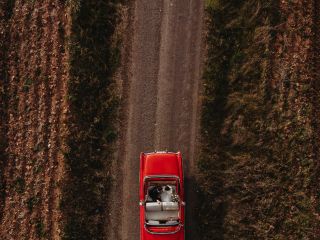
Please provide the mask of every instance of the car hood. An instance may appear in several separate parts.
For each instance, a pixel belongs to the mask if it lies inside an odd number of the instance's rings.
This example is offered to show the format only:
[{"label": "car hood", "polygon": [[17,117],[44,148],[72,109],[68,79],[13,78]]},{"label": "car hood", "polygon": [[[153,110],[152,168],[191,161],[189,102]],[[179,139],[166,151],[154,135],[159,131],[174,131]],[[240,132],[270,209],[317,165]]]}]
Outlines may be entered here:
[{"label": "car hood", "polygon": [[179,165],[178,156],[175,154],[156,154],[154,155],[147,155],[146,154],[143,168],[144,170],[144,174],[145,176],[150,175],[174,175],[179,176],[180,174],[179,169]]}]

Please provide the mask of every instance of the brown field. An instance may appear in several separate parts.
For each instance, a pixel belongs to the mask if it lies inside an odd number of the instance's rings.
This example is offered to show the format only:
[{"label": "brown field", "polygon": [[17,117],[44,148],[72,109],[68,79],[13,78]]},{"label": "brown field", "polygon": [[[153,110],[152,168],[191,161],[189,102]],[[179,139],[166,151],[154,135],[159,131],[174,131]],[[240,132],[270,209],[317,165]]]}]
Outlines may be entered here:
[{"label": "brown field", "polygon": [[201,213],[203,239],[319,239],[319,80],[319,3],[315,1],[299,0],[291,1],[287,0],[279,1],[272,0],[264,1],[231,1],[227,3],[220,1],[207,1],[208,26],[208,57],[205,78],[205,92],[202,116],[202,152],[200,158],[201,184],[203,192],[204,204]]},{"label": "brown field", "polygon": [[119,99],[115,90],[115,85],[112,77],[119,63],[119,39],[114,35],[115,27],[119,22],[117,13],[120,5],[111,0],[80,2],[75,0],[17,1],[7,0],[0,3],[0,53],[1,57],[0,62],[0,125],[0,240],[41,239],[105,239],[104,235],[108,213],[106,205],[108,189],[111,183],[109,174],[112,157],[113,142],[117,135],[112,124],[117,120],[116,113]]},{"label": "brown field", "polygon": [[[1,74],[6,92],[5,98],[7,105],[5,119],[0,122],[7,121],[6,130],[7,143],[5,166],[2,166],[3,176],[1,176],[5,187],[5,196],[3,204],[0,234],[0,239],[39,239],[44,237],[52,239],[58,239],[60,228],[59,223],[61,219],[59,208],[60,191],[59,186],[63,173],[62,140],[65,134],[65,123],[68,106],[66,99],[68,71],[68,57],[65,49],[64,32],[69,28],[65,5],[58,1],[16,1],[13,7],[11,16],[4,20],[1,27],[6,30],[1,39],[4,43],[1,50],[6,62],[1,66],[6,68],[7,74]],[[1,10],[6,10],[3,5]]]}]

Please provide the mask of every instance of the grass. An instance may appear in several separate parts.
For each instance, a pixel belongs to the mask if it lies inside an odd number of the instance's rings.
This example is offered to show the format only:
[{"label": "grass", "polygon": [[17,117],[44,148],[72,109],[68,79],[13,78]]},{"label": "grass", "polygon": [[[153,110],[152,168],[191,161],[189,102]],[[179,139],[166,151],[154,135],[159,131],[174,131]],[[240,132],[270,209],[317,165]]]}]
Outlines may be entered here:
[{"label": "grass", "polygon": [[[278,25],[287,19],[279,13],[278,1],[273,0],[225,1],[206,0],[208,34],[207,38],[208,56],[204,78],[204,91],[201,124],[202,145],[199,163],[201,190],[201,196],[204,203],[199,214],[202,239],[289,239],[312,239],[314,232],[318,225],[314,213],[314,200],[311,193],[314,185],[315,165],[313,154],[313,130],[307,119],[312,119],[312,105],[310,99],[310,83],[302,87],[289,98],[289,89],[300,79],[293,74],[288,75],[288,79],[282,79],[284,88],[280,90],[271,87],[273,50]],[[299,108],[292,104],[290,98],[300,100]]]},{"label": "grass", "polygon": [[67,179],[64,183],[60,206],[65,218],[62,239],[104,239],[105,217],[107,213],[106,205],[108,192],[110,184],[110,178],[108,174],[112,158],[112,145],[116,137],[114,124],[119,101],[114,89],[113,75],[118,65],[118,51],[112,43],[112,38],[118,18],[117,11],[119,1],[111,0],[76,1],[71,0],[66,2],[71,8],[72,24],[71,34],[69,38],[68,49],[70,53],[70,78],[68,84],[68,100],[70,105],[69,134],[66,141],[69,150],[64,153],[66,161]]}]

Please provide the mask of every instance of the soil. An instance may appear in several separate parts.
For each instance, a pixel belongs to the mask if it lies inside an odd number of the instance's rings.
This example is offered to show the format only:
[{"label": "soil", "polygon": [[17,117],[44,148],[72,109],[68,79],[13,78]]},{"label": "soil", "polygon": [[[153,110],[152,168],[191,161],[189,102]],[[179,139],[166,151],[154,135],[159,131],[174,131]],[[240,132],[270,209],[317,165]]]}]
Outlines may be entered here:
[{"label": "soil", "polygon": [[4,170],[4,176],[6,188],[3,216],[0,227],[0,238],[5,240],[14,239],[59,239],[60,228],[59,224],[61,216],[59,209],[59,202],[60,196],[59,183],[63,175],[62,139],[65,133],[65,123],[67,107],[66,97],[68,76],[67,53],[65,49],[64,34],[68,27],[65,5],[58,0],[54,1],[16,1],[13,9],[13,13],[8,23],[9,31],[9,42],[7,52],[8,90],[7,131],[7,163]]},{"label": "soil", "polygon": [[132,7],[133,29],[127,29],[133,36],[132,43],[128,38],[126,44],[132,49],[129,58],[123,59],[127,64],[126,69],[128,80],[122,75],[123,90],[128,91],[125,103],[126,114],[123,118],[120,129],[124,134],[120,136],[119,149],[113,171],[114,186],[111,193],[112,199],[110,206],[110,221],[108,227],[108,239],[139,240],[139,220],[138,194],[139,156],[140,152],[148,152],[156,150],[181,151],[184,159],[184,164],[186,187],[187,216],[186,223],[186,233],[187,239],[196,239],[197,221],[194,220],[197,209],[195,178],[196,174],[195,160],[196,142],[198,128],[199,82],[200,84],[202,62],[201,55],[201,43],[203,16],[203,1],[155,1],[139,0]]}]

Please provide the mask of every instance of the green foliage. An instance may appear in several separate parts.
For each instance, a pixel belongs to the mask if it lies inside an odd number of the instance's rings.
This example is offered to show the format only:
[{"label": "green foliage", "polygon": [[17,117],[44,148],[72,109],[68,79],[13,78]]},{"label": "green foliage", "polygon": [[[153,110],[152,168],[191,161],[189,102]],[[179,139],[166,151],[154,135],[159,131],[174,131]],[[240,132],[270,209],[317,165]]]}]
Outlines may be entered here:
[{"label": "green foliage", "polygon": [[37,1],[35,0],[29,0],[27,1],[31,4],[33,4]]},{"label": "green foliage", "polygon": [[25,191],[25,182],[24,178],[20,177],[19,177],[14,181],[13,185],[14,189],[16,192],[21,194],[22,193]]},{"label": "green foliage", "polygon": [[205,0],[205,4],[207,9],[219,10],[218,9],[223,5],[219,2],[222,0]]},{"label": "green foliage", "polygon": [[68,179],[64,184],[63,195],[60,206],[66,218],[64,231],[62,239],[104,239],[104,221],[106,214],[106,204],[110,181],[108,174],[111,165],[112,145],[116,138],[116,132],[114,126],[119,101],[115,92],[113,76],[119,61],[118,49],[113,46],[112,38],[117,22],[117,0],[76,1],[71,0],[66,2],[71,7],[72,19],[72,32],[69,38],[70,64],[70,79],[68,83],[68,99],[70,106],[71,118],[69,124],[70,134],[66,140],[68,151],[64,153],[66,164]]},{"label": "green foliage", "polygon": [[27,200],[26,204],[27,202],[27,207],[30,212],[33,211],[35,204],[36,206],[39,202],[39,198],[37,197],[31,197]]},{"label": "green foliage", "polygon": [[[208,27],[208,56],[204,78],[204,92],[201,124],[202,144],[199,165],[203,204],[199,216],[202,236],[203,240],[222,239],[289,239],[312,239],[316,223],[313,207],[314,204],[310,194],[315,165],[312,153],[312,130],[310,124],[305,124],[311,117],[312,108],[308,102],[304,102],[298,113],[291,111],[288,99],[283,98],[284,94],[270,87],[270,70],[275,26],[280,23],[278,1],[270,0],[252,0],[246,1],[232,0],[228,1],[207,1]],[[310,94],[310,86],[301,88],[296,94],[305,98]],[[298,81],[292,77],[289,82]]]},{"label": "green foliage", "polygon": [[28,92],[31,85],[32,85],[33,81],[31,78],[27,78],[24,83],[23,87],[23,91],[27,92],[27,90]]},{"label": "green foliage", "polygon": [[38,219],[35,223],[36,234],[39,239],[41,239],[46,238],[47,234],[45,230],[45,226],[42,220]]},{"label": "green foliage", "polygon": [[65,4],[70,7],[72,12],[75,14],[80,10],[81,6],[81,0],[65,0]]}]

